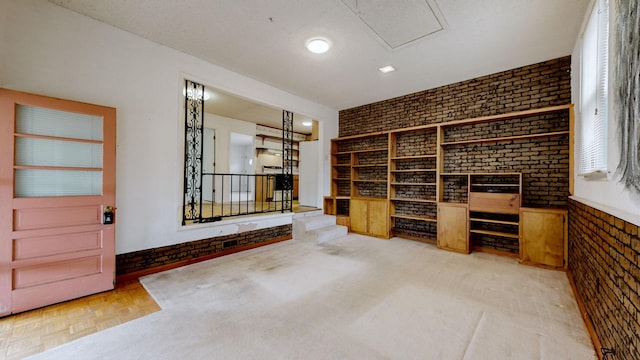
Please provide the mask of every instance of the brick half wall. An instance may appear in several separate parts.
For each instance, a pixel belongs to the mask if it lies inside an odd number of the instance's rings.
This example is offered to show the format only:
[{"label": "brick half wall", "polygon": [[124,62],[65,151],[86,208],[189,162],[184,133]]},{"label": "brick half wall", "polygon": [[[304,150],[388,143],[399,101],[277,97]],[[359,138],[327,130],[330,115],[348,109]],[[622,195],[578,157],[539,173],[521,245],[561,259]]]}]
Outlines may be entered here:
[{"label": "brick half wall", "polygon": [[640,253],[640,240],[638,236],[638,226],[574,200],[569,199],[569,250],[568,269],[578,300],[583,303],[586,321],[590,322],[601,347],[614,349],[616,353],[613,359],[640,359],[640,299],[639,295],[640,271],[638,264],[638,257]]},{"label": "brick half wall", "polygon": [[257,230],[188,242],[116,255],[116,274],[119,280],[123,280],[165,270],[232,253],[250,249],[256,247],[292,238],[292,224]]}]

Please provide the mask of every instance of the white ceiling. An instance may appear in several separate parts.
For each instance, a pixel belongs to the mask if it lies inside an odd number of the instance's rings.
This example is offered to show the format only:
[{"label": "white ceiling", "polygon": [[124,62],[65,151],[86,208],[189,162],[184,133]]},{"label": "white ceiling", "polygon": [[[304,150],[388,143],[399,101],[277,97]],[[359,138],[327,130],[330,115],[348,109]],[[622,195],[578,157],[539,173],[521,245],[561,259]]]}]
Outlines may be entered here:
[{"label": "white ceiling", "polygon": [[[186,1],[164,0],[49,0],[54,3],[154,41],[176,49],[300,96],[340,110],[571,54],[589,0],[272,0],[266,1],[244,0],[194,0]],[[332,45],[331,51],[321,55],[312,54],[304,48],[305,41],[318,35],[329,39]],[[382,74],[376,69],[389,63],[398,68],[396,72]]]}]

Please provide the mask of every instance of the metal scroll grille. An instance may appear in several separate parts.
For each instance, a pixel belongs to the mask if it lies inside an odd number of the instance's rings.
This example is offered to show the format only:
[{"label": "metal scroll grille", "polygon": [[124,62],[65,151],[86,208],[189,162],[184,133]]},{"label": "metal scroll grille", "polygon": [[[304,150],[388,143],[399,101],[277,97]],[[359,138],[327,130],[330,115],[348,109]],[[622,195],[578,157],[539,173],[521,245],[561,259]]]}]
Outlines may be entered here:
[{"label": "metal scroll grille", "polygon": [[292,207],[292,201],[293,195],[292,191],[293,187],[293,134],[293,112],[285,110],[283,110],[283,139],[282,137],[283,145],[283,178],[282,201],[282,212],[291,211]]},{"label": "metal scroll grille", "polygon": [[185,128],[184,175],[183,204],[183,217],[182,224],[185,225],[187,221],[199,222],[202,218],[201,208],[202,198],[203,148],[204,106],[204,85],[193,82],[189,80],[185,80]]}]

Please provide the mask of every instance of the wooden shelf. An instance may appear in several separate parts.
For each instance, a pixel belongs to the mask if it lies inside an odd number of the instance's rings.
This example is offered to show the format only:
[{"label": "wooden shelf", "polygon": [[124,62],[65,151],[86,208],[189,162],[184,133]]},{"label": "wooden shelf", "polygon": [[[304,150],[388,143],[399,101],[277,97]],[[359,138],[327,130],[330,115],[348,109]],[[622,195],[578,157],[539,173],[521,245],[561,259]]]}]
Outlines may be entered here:
[{"label": "wooden shelf", "polygon": [[338,167],[348,167],[352,165],[348,164],[334,164],[331,166]]},{"label": "wooden shelf", "polygon": [[518,187],[521,185],[517,184],[507,184],[491,183],[483,184],[475,183],[471,185],[473,186],[484,187]]},{"label": "wooden shelf", "polygon": [[358,168],[375,167],[387,167],[387,163],[383,163],[385,164],[375,164],[357,165],[352,165],[353,168]]},{"label": "wooden shelf", "polygon": [[470,140],[458,141],[446,142],[442,142],[440,146],[446,146],[467,144],[482,143],[495,142],[504,141],[519,140],[536,138],[557,136],[560,135],[568,135],[570,131],[558,131],[560,132],[555,132],[535,134],[524,135],[503,137],[494,138],[490,138]]},{"label": "wooden shelf", "polygon": [[441,175],[439,176],[467,176],[470,174],[468,173],[447,173],[443,172],[439,174]]},{"label": "wooden shelf", "polygon": [[407,219],[420,221],[433,222],[437,222],[437,219],[432,217],[422,216],[415,216],[398,214],[394,214],[390,217],[396,218]]},{"label": "wooden shelf", "polygon": [[488,235],[504,237],[510,238],[519,239],[519,235],[517,234],[502,232],[486,230],[481,230],[473,229],[469,231],[471,232],[469,233],[474,233]]},{"label": "wooden shelf", "polygon": [[406,186],[436,186],[436,183],[416,183],[398,182],[392,182],[389,184],[393,185]]},{"label": "wooden shelf", "polygon": [[388,131],[380,131],[376,132],[363,134],[360,134],[347,136],[335,138],[334,140],[343,140],[358,139],[375,137],[379,136],[386,135],[390,132]]},{"label": "wooden shelf", "polygon": [[388,180],[380,179],[373,179],[369,180],[365,179],[354,179],[351,181],[356,182],[372,182],[370,183],[379,182],[377,183],[382,182],[386,183],[387,181]]},{"label": "wooden shelf", "polygon": [[349,155],[353,152],[349,151],[345,151],[347,152],[335,152],[330,155],[332,155],[336,156],[337,155]]},{"label": "wooden shelf", "polygon": [[[259,137],[265,139],[270,139],[274,140],[279,141],[281,142],[283,139],[283,137],[281,137],[270,135],[261,134],[257,134],[254,136]],[[293,143],[299,143],[300,141],[291,139],[293,140],[290,141]]]},{"label": "wooden shelf", "polygon": [[405,160],[420,159],[435,158],[438,156],[436,155],[417,155],[415,156],[407,156],[391,157],[391,160]]},{"label": "wooden shelf", "polygon": [[[391,230],[394,236],[411,240],[418,241],[435,245],[437,241],[437,234],[417,230],[401,228],[396,227],[392,227]],[[423,236],[421,237],[406,234],[407,233]],[[398,234],[399,231],[402,234]]]},{"label": "wooden shelf", "polygon": [[408,198],[392,198],[389,200],[394,201],[412,202],[421,203],[437,203],[437,201],[436,200],[418,199],[412,198],[414,199]]},{"label": "wooden shelf", "polygon": [[450,121],[440,125],[442,127],[456,126],[463,125],[495,121],[500,120],[504,120],[544,114],[565,110],[569,110],[573,107],[572,103],[567,105],[562,105],[554,106],[543,108],[533,109],[503,114],[486,116],[479,117],[467,119]]},{"label": "wooden shelf", "polygon": [[437,170],[435,169],[410,169],[406,170],[391,170],[392,173],[405,173],[422,172],[434,172]]},{"label": "wooden shelf", "polygon": [[[263,150],[272,151],[280,153],[284,152],[283,151],[283,149],[281,148],[270,147],[264,146],[256,146],[256,150]],[[294,151],[299,152],[299,149],[293,148],[290,150]]]},{"label": "wooden shelf", "polygon": [[463,202],[447,201],[440,201],[437,203],[442,204],[455,204],[464,205],[468,205],[468,203],[467,202]]},{"label": "wooden shelf", "polygon": [[362,150],[358,150],[349,152],[350,153],[362,153],[373,152],[377,152],[388,151],[388,148],[386,147],[384,148],[378,148]]},{"label": "wooden shelf", "polygon": [[348,178],[334,178],[331,180],[340,181],[349,181],[352,179]]},{"label": "wooden shelf", "polygon": [[349,198],[352,200],[367,200],[380,201],[384,201],[388,200],[386,198],[382,198],[367,196],[353,196]]},{"label": "wooden shelf", "polygon": [[388,132],[393,133],[397,133],[410,132],[422,130],[428,130],[432,129],[435,131],[438,125],[439,124],[428,124],[424,125],[419,125],[411,127],[395,129]]},{"label": "wooden shelf", "polygon": [[518,226],[519,224],[519,222],[509,221],[497,220],[491,219],[475,218],[471,218],[470,221],[474,221],[478,222],[489,223],[497,224],[510,225]]},{"label": "wooden shelf", "polygon": [[493,176],[500,175],[516,175],[518,176],[522,174],[519,172],[471,172],[469,173],[464,173],[466,174],[478,176],[481,175]]}]

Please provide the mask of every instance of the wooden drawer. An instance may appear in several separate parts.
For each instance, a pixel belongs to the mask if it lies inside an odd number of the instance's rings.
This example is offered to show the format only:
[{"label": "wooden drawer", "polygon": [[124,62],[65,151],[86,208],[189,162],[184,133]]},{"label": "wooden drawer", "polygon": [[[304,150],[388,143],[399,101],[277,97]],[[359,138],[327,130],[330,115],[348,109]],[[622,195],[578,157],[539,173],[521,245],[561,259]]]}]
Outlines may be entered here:
[{"label": "wooden drawer", "polygon": [[469,210],[473,211],[508,214],[519,214],[521,202],[520,194],[508,193],[471,192],[469,194]]}]

